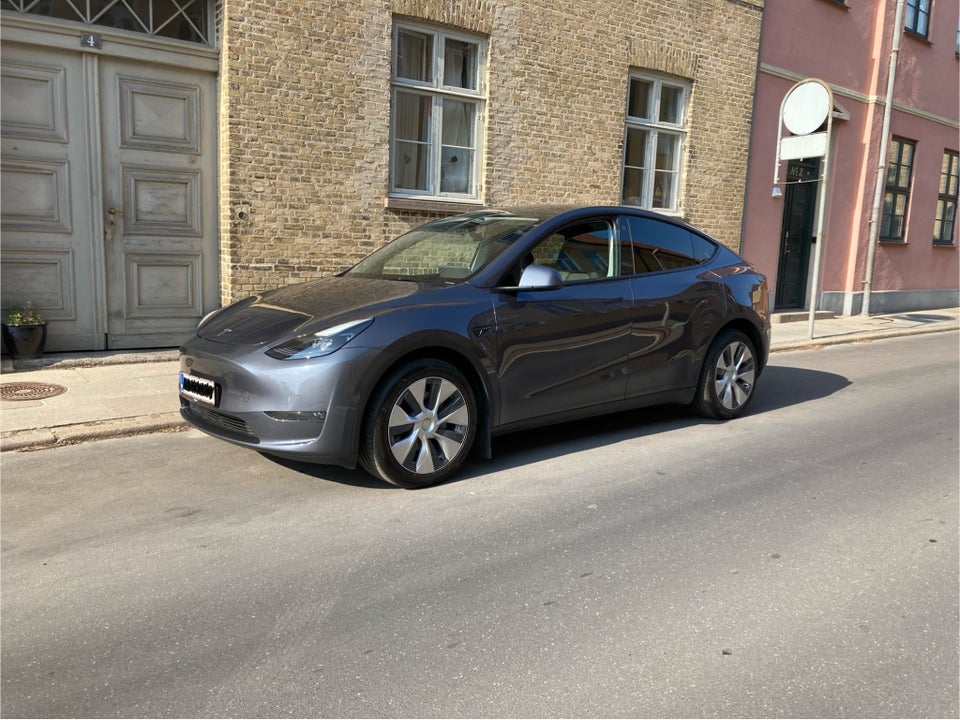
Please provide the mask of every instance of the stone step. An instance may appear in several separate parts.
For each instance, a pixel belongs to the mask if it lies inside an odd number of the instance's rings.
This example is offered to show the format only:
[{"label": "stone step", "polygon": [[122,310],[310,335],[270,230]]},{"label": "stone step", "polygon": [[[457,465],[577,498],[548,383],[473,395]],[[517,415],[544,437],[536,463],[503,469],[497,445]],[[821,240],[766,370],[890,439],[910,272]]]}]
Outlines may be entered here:
[{"label": "stone step", "polygon": [[[808,321],[809,319],[809,311],[805,310],[790,311],[776,312],[771,314],[771,323],[775,324]],[[830,311],[815,311],[815,320],[821,320],[835,317],[834,313]]]}]

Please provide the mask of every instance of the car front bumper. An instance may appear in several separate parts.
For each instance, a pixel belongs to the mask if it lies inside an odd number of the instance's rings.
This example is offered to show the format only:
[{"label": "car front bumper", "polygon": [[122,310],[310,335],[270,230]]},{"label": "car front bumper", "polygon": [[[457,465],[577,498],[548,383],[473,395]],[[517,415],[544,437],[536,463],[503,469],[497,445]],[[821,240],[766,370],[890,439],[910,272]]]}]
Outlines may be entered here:
[{"label": "car front bumper", "polygon": [[212,402],[204,402],[193,394],[180,393],[181,415],[190,425],[214,437],[258,451],[283,457],[352,468],[356,466],[364,370],[375,355],[374,351],[363,348],[342,348],[329,356],[310,360],[277,360],[266,355],[264,347],[234,346],[211,342],[195,336],[181,347],[180,373],[214,382],[216,389]]}]

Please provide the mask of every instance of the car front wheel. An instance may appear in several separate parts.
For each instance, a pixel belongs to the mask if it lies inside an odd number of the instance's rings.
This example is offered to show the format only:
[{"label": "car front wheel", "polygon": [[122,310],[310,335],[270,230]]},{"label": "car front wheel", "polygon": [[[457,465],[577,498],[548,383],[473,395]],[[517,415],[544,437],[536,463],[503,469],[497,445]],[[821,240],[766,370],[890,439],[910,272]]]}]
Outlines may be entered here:
[{"label": "car front wheel", "polygon": [[744,333],[734,330],[727,330],[719,335],[709,349],[702,369],[696,396],[693,404],[697,412],[707,417],[729,419],[740,416],[753,398],[758,369],[753,343]]},{"label": "car front wheel", "polygon": [[450,477],[461,465],[468,455],[476,433],[477,414],[475,398],[469,382],[457,368],[440,360],[418,360],[403,366],[387,377],[372,398],[361,441],[360,463],[371,474],[398,486],[411,489],[434,485]]}]

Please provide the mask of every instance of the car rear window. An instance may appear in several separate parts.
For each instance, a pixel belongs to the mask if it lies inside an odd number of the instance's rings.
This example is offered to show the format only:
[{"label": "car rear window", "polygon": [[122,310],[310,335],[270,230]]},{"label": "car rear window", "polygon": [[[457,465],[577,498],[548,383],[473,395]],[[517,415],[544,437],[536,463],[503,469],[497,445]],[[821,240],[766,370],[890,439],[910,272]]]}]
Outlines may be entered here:
[{"label": "car rear window", "polygon": [[681,226],[651,218],[627,216],[625,220],[630,232],[630,238],[634,251],[635,265],[637,273],[655,272],[699,265],[708,260],[716,250],[716,245],[705,238]]}]

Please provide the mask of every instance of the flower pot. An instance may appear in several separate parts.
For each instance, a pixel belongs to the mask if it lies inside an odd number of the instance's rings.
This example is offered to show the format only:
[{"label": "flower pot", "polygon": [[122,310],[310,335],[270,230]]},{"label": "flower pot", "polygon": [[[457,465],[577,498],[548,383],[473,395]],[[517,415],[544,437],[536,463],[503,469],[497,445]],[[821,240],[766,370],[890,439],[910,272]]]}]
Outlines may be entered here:
[{"label": "flower pot", "polygon": [[41,357],[47,338],[47,323],[29,325],[8,325],[3,323],[1,327],[3,342],[9,354],[15,359],[36,359]]}]

